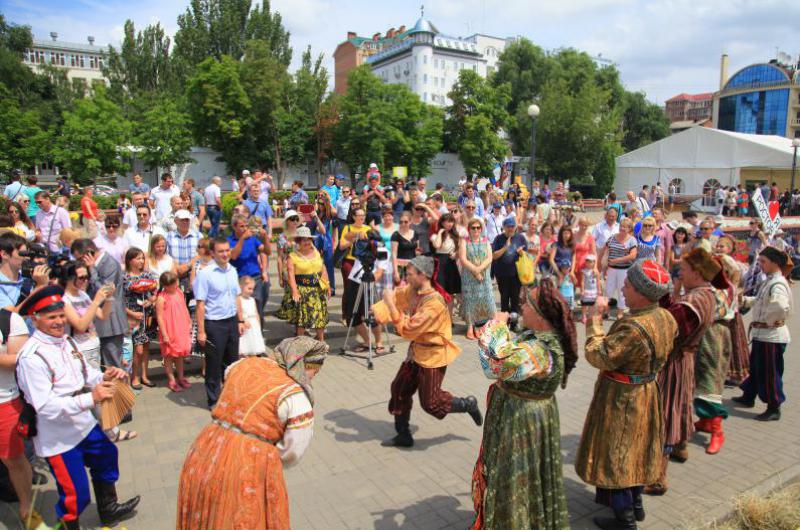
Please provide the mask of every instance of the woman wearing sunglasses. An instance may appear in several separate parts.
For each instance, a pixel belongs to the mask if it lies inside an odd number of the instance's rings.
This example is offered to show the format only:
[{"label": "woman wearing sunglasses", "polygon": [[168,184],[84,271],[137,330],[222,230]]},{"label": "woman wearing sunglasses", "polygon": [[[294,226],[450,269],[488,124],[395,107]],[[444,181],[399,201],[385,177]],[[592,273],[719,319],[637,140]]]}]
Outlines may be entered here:
[{"label": "woman wearing sunglasses", "polygon": [[32,221],[27,215],[25,209],[26,205],[24,204],[10,203],[8,207],[8,213],[10,217],[10,223],[17,233],[29,241],[33,241],[36,236],[36,229]]}]

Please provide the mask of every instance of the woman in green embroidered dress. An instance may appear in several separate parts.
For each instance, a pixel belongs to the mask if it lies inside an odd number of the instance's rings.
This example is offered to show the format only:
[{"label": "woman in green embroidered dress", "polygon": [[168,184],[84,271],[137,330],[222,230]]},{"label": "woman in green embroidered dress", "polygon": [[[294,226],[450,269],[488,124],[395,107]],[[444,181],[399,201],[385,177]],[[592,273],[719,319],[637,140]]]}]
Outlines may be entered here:
[{"label": "woman in green embroidered dress", "polygon": [[473,473],[472,487],[476,518],[473,529],[527,530],[534,528],[541,530],[570,528],[563,483],[559,414],[554,394],[559,385],[565,387],[568,375],[577,361],[576,329],[569,308],[551,279],[544,279],[538,287],[521,289],[521,321],[526,330],[514,338],[506,323],[508,315],[500,312],[486,326],[479,340],[479,354],[484,373],[496,382],[490,386],[481,451]]}]

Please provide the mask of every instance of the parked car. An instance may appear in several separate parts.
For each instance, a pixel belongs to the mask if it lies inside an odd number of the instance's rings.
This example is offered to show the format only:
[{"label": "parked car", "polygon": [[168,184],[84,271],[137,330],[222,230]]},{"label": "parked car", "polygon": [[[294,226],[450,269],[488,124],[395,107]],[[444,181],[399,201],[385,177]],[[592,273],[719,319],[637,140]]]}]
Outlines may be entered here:
[{"label": "parked car", "polygon": [[95,184],[93,187],[95,195],[102,196],[107,196],[119,194],[118,190],[110,186],[105,185]]}]

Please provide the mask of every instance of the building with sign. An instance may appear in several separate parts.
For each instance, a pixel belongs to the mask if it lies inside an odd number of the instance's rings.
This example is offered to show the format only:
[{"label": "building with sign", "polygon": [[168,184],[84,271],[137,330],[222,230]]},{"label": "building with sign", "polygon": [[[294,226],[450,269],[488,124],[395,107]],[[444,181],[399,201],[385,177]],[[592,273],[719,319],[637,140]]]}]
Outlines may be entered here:
[{"label": "building with sign", "polygon": [[742,68],[729,78],[727,77],[728,59],[725,54],[721,60],[720,89],[714,96],[713,106],[714,126],[723,130],[752,134],[784,136],[788,138],[800,138],[800,62],[782,53],[779,57],[766,63],[753,64]]},{"label": "building with sign", "polygon": [[439,106],[450,104],[447,95],[462,69],[470,69],[485,77],[495,70],[500,55],[510,40],[476,33],[467,37],[455,37],[443,33],[431,22],[422,15],[410,30],[403,26],[396,30],[392,27],[383,35],[377,33],[370,38],[360,37],[353,32],[348,33],[347,40],[339,45],[334,53],[335,67],[335,92],[344,93],[347,87],[347,76],[350,70],[362,64],[369,64],[376,75],[388,84],[405,84],[425,102]]},{"label": "building with sign", "polygon": [[23,62],[36,72],[44,65],[49,65],[66,71],[67,78],[89,89],[93,83],[106,83],[105,78],[102,71],[105,59],[106,48],[95,44],[95,37],[89,36],[86,44],[57,41],[58,35],[55,31],[50,33],[51,40],[33,39],[33,46],[26,50],[23,56]]}]

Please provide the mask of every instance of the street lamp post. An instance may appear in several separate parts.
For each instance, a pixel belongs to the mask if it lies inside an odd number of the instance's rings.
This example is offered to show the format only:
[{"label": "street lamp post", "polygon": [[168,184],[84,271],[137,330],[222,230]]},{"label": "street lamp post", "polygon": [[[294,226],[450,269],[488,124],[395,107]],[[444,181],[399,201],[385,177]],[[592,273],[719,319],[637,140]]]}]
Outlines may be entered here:
[{"label": "street lamp post", "polygon": [[531,151],[529,175],[528,188],[528,192],[532,193],[534,178],[535,180],[535,165],[536,143],[536,124],[537,118],[540,113],[540,109],[538,105],[532,103],[527,110],[527,115],[532,119],[531,142]]},{"label": "street lamp post", "polygon": [[790,193],[794,194],[795,186],[795,178],[798,147],[800,147],[800,138],[796,138],[792,139],[793,153],[791,179]]}]

